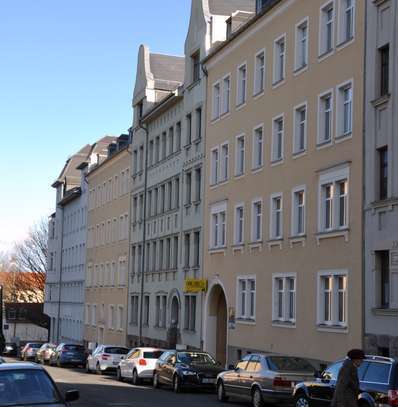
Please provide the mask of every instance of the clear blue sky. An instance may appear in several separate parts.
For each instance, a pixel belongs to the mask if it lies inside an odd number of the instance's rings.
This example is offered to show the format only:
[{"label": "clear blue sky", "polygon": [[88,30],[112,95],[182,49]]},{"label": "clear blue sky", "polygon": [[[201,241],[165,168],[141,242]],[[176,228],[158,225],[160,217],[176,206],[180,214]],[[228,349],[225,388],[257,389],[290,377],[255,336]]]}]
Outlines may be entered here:
[{"label": "clear blue sky", "polygon": [[149,44],[150,51],[182,55],[190,11],[190,0],[156,0],[152,1],[124,0],[71,0],[65,1],[43,0],[0,0],[0,140],[1,144],[0,167],[0,252],[8,244],[22,237],[30,225],[54,209],[54,193],[50,185],[62,168],[66,158],[87,143],[91,143],[105,134],[119,135],[131,125],[131,99],[134,84],[138,46],[142,43]]}]

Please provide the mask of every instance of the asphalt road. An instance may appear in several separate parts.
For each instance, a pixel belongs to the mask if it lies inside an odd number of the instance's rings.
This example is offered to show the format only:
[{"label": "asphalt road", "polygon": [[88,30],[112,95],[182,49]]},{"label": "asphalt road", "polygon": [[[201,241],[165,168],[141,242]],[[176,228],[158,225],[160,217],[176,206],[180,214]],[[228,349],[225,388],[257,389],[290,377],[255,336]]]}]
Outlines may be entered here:
[{"label": "asphalt road", "polygon": [[162,389],[153,389],[151,384],[139,386],[134,386],[128,383],[122,383],[117,381],[115,376],[111,375],[100,376],[95,374],[87,374],[83,369],[72,369],[52,367],[45,367],[58,386],[62,393],[68,390],[75,389],[80,391],[80,400],[71,404],[74,407],[178,407],[183,407],[187,406],[192,407],[216,407],[227,406],[236,407],[247,407],[251,404],[244,404],[232,401],[226,404],[222,404],[218,402],[215,394],[205,393],[198,391],[185,391],[179,394],[175,394],[172,390],[166,388]]}]

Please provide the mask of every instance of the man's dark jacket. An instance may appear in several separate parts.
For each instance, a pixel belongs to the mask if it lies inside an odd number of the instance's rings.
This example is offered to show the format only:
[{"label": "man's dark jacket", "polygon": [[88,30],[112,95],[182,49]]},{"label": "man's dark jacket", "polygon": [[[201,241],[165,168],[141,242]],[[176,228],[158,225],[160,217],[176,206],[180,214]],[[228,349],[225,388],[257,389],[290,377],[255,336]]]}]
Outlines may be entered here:
[{"label": "man's dark jacket", "polygon": [[360,391],[359,384],[357,369],[354,365],[351,359],[346,359],[339,373],[332,402],[330,407],[358,407],[358,395]]}]

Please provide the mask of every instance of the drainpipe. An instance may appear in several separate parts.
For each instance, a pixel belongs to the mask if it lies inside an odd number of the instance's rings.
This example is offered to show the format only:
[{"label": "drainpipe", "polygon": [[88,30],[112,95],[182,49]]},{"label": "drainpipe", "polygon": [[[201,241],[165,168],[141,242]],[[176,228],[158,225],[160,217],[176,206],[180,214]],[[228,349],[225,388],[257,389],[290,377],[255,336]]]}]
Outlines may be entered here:
[{"label": "drainpipe", "polygon": [[57,327],[57,343],[59,343],[60,335],[60,321],[61,301],[61,295],[62,273],[63,253],[63,240],[64,220],[64,210],[62,206],[58,205],[56,206],[61,209],[62,213],[61,230],[61,241],[60,248],[61,246],[60,255],[60,266],[59,287],[59,291],[58,306]]},{"label": "drainpipe", "polygon": [[146,224],[147,194],[148,170],[147,166],[148,162],[148,144],[149,134],[147,126],[143,126],[141,118],[137,127],[145,131],[145,152],[144,175],[144,188],[143,211],[143,237],[142,241],[141,264],[141,276],[140,299],[140,305],[139,328],[139,345],[142,346],[143,344],[143,337],[142,333],[143,329],[143,306],[144,284],[144,274],[146,250]]}]

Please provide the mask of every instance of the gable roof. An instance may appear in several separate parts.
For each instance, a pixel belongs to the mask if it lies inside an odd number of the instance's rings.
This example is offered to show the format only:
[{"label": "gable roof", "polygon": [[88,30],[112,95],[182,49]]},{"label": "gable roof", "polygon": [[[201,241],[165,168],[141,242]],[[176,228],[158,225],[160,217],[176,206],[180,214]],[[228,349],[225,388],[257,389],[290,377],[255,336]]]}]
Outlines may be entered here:
[{"label": "gable roof", "polygon": [[255,12],[255,0],[209,0],[209,10],[212,15],[221,15],[228,16],[237,11]]},{"label": "gable roof", "polygon": [[175,90],[178,86],[184,82],[185,66],[185,58],[183,57],[169,55],[150,53],[150,70],[152,74],[155,81],[155,88],[163,90]]}]

